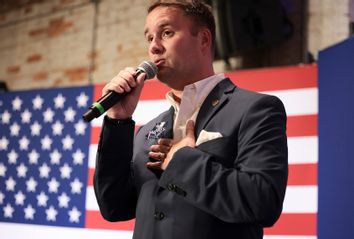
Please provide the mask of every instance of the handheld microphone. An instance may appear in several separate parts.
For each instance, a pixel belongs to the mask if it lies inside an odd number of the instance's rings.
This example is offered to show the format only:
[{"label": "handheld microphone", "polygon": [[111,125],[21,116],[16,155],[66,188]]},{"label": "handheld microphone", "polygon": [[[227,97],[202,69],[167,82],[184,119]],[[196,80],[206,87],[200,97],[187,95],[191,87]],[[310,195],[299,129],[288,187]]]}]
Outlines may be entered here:
[{"label": "handheld microphone", "polygon": [[[99,100],[95,102],[90,106],[88,110],[82,117],[84,121],[89,122],[93,119],[98,117],[104,113],[115,104],[126,96],[129,92],[118,93],[113,91],[111,91],[106,94],[102,96]],[[145,80],[153,78],[157,73],[158,69],[156,65],[153,63],[149,61],[143,61],[137,68],[135,76],[134,75],[135,80],[142,73],[146,73],[146,77]]]}]

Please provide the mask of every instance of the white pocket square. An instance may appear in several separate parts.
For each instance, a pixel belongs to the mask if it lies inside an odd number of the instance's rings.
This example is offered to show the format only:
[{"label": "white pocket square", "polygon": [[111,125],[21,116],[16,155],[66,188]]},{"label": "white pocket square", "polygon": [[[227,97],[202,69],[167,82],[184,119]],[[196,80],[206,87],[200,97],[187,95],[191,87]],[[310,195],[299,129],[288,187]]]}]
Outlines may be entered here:
[{"label": "white pocket square", "polygon": [[203,130],[202,130],[199,135],[196,142],[196,146],[197,146],[208,141],[219,138],[223,137],[221,133],[217,132],[210,132]]}]

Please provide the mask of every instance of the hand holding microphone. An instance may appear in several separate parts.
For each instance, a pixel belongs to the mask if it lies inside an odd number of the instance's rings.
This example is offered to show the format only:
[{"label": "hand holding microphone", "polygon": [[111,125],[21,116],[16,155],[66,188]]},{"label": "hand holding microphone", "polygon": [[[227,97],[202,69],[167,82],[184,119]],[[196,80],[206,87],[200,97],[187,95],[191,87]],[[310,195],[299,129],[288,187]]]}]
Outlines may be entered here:
[{"label": "hand holding microphone", "polygon": [[147,61],[143,61],[136,69],[132,68],[127,68],[123,70],[106,85],[103,89],[103,96],[97,101],[93,103],[87,112],[83,115],[83,119],[87,122],[89,122],[93,119],[98,117],[104,113],[111,108],[113,109],[108,112],[108,116],[112,118],[127,118],[131,116],[136,108],[143,85],[145,79],[150,79],[154,77],[158,71],[157,67],[154,63]]}]

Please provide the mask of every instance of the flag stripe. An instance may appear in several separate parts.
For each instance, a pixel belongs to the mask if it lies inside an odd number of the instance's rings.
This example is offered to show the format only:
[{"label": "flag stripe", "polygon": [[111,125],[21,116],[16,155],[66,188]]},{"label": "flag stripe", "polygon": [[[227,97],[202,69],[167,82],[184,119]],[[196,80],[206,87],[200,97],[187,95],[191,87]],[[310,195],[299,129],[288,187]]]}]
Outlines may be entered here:
[{"label": "flag stripe", "polygon": [[1,238],[21,239],[25,238],[32,239],[36,238],[37,239],[43,238],[50,239],[76,239],[80,238],[89,239],[102,239],[100,238],[109,239],[131,239],[133,232],[131,231],[105,230],[105,231],[93,229],[87,229],[62,227],[46,226],[32,225],[20,224],[22,225],[11,223],[0,223],[1,233]]},{"label": "flag stripe", "polygon": [[317,185],[317,164],[296,164],[294,165],[289,165],[288,185]]},{"label": "flag stripe", "polygon": [[[287,135],[288,137],[309,136],[313,136],[317,135],[317,115],[301,115],[299,116],[289,116],[287,119]],[[98,143],[101,127],[92,127],[91,137],[91,143],[94,144],[98,144]]]},{"label": "flag stripe", "polygon": [[[296,89],[277,91],[273,91],[261,92],[267,94],[274,95],[280,98],[284,104],[286,111],[288,116],[299,115],[312,115],[318,113],[318,92],[317,88],[307,88],[303,89]],[[134,113],[133,118],[137,125],[142,125],[146,123],[170,107],[170,105],[165,99],[165,97],[146,100],[140,100]],[[100,117],[92,121],[92,126],[96,126],[101,127],[102,123],[103,117]]]},{"label": "flag stripe", "polygon": [[265,91],[302,88],[317,87],[317,67],[314,65],[307,65],[300,67],[287,67],[277,68],[276,73],[273,68],[263,69],[258,69],[250,71],[238,71],[226,74],[226,76],[231,78],[235,84],[242,88],[249,89],[255,91]]},{"label": "flag stripe", "polygon": [[[276,225],[270,228],[265,228],[265,234],[270,235],[316,235],[316,213],[283,213],[280,217]],[[101,228],[115,230],[134,230],[135,219],[123,222],[108,222],[103,219],[99,212],[95,211],[87,211],[86,228]]]},{"label": "flag stripe", "polygon": [[305,236],[307,235],[312,236],[316,235],[317,215],[316,213],[301,213],[295,214],[283,213],[277,222],[273,227],[269,228],[265,228],[265,234],[270,235],[301,235]]},{"label": "flag stripe", "polygon": [[[317,185],[317,164],[290,164],[289,166],[289,170],[288,185],[294,186],[295,185]],[[93,180],[94,168],[90,168],[89,170],[88,177],[88,186],[92,186],[93,184]]]},{"label": "flag stripe", "polygon": [[313,136],[317,135],[318,127],[318,119],[317,115],[301,115],[299,116],[292,116],[287,118],[287,135],[288,137],[307,136]]},{"label": "flag stripe", "polygon": [[104,220],[99,211],[93,210],[87,210],[86,213],[86,227],[89,228],[106,229],[121,230],[125,230],[129,231],[134,229],[134,226],[135,220],[124,221],[116,222],[111,222]]},{"label": "flag stripe", "polygon": [[[315,213],[317,210],[317,194],[318,190],[316,185],[311,186],[288,186],[286,190],[286,194],[285,199],[283,205],[283,213],[302,213],[306,212]],[[94,190],[92,186],[88,186],[86,194],[86,209],[93,211],[98,211],[99,209],[94,193]]]},{"label": "flag stripe", "polygon": [[[303,137],[288,137],[288,160],[289,164],[316,164],[318,160],[318,140],[317,136],[307,136]],[[94,168],[95,164],[97,149],[98,145],[93,142],[90,146],[89,151],[89,168]],[[302,149],[306,148],[306,150]]]}]

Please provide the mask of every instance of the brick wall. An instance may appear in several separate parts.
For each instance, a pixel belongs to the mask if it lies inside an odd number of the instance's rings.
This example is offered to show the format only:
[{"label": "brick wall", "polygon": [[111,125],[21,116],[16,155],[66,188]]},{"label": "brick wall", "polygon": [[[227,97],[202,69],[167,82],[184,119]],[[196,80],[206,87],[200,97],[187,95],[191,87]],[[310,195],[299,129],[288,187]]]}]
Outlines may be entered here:
[{"label": "brick wall", "polygon": [[[21,90],[62,86],[85,85],[106,82],[126,66],[135,66],[147,58],[146,43],[143,37],[143,29],[148,1],[144,0],[101,0],[97,9],[91,0],[34,0],[30,1],[8,0],[9,8],[0,8],[0,61],[0,81],[6,81],[9,90]],[[348,0],[309,0],[307,44],[309,50],[316,57],[319,50],[345,39],[349,35]],[[270,59],[282,59],[283,63],[291,62],[289,56],[295,56],[300,49],[291,47],[291,43],[287,43],[288,47],[279,53],[272,53]],[[221,62],[215,62],[216,71],[225,71],[225,65]],[[301,0],[291,0],[296,2]],[[17,4],[23,2],[27,4]],[[95,26],[95,16],[97,21]]]}]

